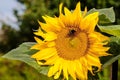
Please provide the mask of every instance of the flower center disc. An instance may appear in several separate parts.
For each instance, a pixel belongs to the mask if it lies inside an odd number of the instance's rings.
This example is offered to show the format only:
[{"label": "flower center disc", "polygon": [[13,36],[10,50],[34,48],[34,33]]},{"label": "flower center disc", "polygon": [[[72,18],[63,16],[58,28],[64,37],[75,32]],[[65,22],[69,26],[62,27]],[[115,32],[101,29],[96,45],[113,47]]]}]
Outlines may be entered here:
[{"label": "flower center disc", "polygon": [[88,47],[88,40],[87,33],[84,32],[79,30],[79,28],[67,28],[69,27],[62,29],[60,33],[58,33],[58,36],[55,42],[56,42],[56,48],[58,52],[58,56],[65,59],[69,60],[73,60],[78,59],[82,56],[85,55]]}]

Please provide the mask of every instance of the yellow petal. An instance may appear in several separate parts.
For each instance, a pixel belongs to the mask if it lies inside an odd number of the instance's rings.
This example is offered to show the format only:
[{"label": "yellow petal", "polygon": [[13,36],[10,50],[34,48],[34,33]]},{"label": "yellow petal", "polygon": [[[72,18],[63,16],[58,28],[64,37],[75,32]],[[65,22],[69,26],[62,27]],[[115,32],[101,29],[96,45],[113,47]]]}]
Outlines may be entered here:
[{"label": "yellow petal", "polygon": [[58,79],[60,75],[62,70],[62,66],[60,65],[59,71],[55,74],[54,79]]},{"label": "yellow petal", "polygon": [[47,32],[48,31],[54,31],[55,30],[52,26],[48,26],[48,24],[40,22],[39,20],[38,22],[39,24],[43,30]]},{"label": "yellow petal", "polygon": [[103,51],[107,51],[111,48],[107,47],[99,47],[92,45],[90,49],[95,52],[96,51],[100,52]]},{"label": "yellow petal", "polygon": [[46,24],[54,28],[54,31],[56,28],[56,31],[60,31],[61,30],[61,26],[59,26],[58,22],[58,18],[56,16],[55,18],[48,16],[42,16],[43,18],[46,22]]},{"label": "yellow petal", "polygon": [[39,50],[44,48],[46,48],[38,44],[36,44],[32,46],[31,49],[34,49]]},{"label": "yellow petal", "polygon": [[98,21],[98,17],[94,20],[93,20],[89,26],[88,31],[89,33],[94,31],[96,24],[97,26]]},{"label": "yellow petal", "polygon": [[87,7],[85,7],[85,9],[82,15],[82,17],[86,17],[85,16],[87,12]]},{"label": "yellow petal", "polygon": [[44,37],[44,41],[51,41],[57,39],[57,34],[53,32],[48,32],[42,37]]},{"label": "yellow petal", "polygon": [[42,37],[44,36],[44,34],[43,32],[40,27],[37,32],[34,32],[34,34]]},{"label": "yellow petal", "polygon": [[106,56],[113,55],[105,52],[104,52],[98,52],[99,56]]},{"label": "yellow petal", "polygon": [[71,16],[71,12],[65,7],[64,6],[64,11],[66,16]]},{"label": "yellow petal", "polygon": [[86,58],[88,61],[88,63],[89,65],[98,67],[98,71],[99,70],[101,69],[101,65],[100,61],[98,57],[96,57],[92,56],[88,54],[87,53]]},{"label": "yellow petal", "polygon": [[53,65],[56,61],[58,58],[58,57],[59,56],[55,55],[47,59],[46,58],[46,62],[42,65]]},{"label": "yellow petal", "polygon": [[39,65],[43,65],[43,62],[40,62],[38,59],[37,62]]},{"label": "yellow petal", "polygon": [[54,48],[44,48],[46,49],[42,49],[42,50],[37,52],[37,53],[32,55],[32,58],[35,58],[40,60],[48,58],[56,54],[56,49]]},{"label": "yellow petal", "polygon": [[65,61],[63,61],[62,65],[63,63],[62,67],[63,65],[63,74],[66,79],[67,80],[68,80],[68,71],[67,66],[68,68],[68,63]]},{"label": "yellow petal", "polygon": [[93,73],[93,69],[92,66],[88,64],[88,66],[87,66],[89,71],[90,71],[92,75],[96,75]]},{"label": "yellow petal", "polygon": [[50,77],[54,75],[59,69],[60,65],[60,60],[59,59],[55,61],[57,62],[49,69],[48,73],[48,77]]},{"label": "yellow petal", "polygon": [[67,64],[69,64],[68,71],[68,72],[72,77],[74,80],[76,80],[76,76],[75,71],[76,70],[75,66],[72,66],[76,64],[75,63],[74,61],[71,61]]},{"label": "yellow petal", "polygon": [[100,51],[94,51],[96,50],[89,49],[89,54],[94,56],[97,57],[105,56],[112,55],[107,53],[107,52],[99,50]]},{"label": "yellow petal", "polygon": [[72,20],[73,20],[72,24],[79,25],[80,25],[81,17],[82,19],[81,14],[81,9],[80,2],[78,2],[74,11],[73,10]]},{"label": "yellow petal", "polygon": [[50,42],[46,45],[49,47],[51,47],[55,46],[55,42]]},{"label": "yellow petal", "polygon": [[98,21],[98,15],[99,13],[98,12],[94,12],[94,13],[88,15],[82,20],[80,24],[80,28],[83,30],[86,30],[88,33],[93,32]]},{"label": "yellow petal", "polygon": [[103,41],[110,40],[108,37],[100,33],[96,32],[93,33],[97,35],[98,38],[99,36],[100,41]]},{"label": "yellow petal", "polygon": [[78,2],[74,11],[73,10],[73,15],[76,16],[81,16],[81,9],[80,2]]},{"label": "yellow petal", "polygon": [[[38,31],[33,34],[35,34],[44,38],[44,41],[51,41],[56,39],[57,37],[56,33],[52,32],[50,32],[44,33],[40,28]],[[34,38],[39,42],[41,42],[38,38]]]},{"label": "yellow petal", "polygon": [[63,4],[62,2],[59,6],[59,12],[61,16],[62,13],[62,8]]},{"label": "yellow petal", "polygon": [[[83,70],[83,68],[82,64],[85,64],[80,62],[76,64],[76,74],[80,80],[85,79],[84,72],[87,72]],[[85,67],[85,66],[84,65],[84,67]]]},{"label": "yellow petal", "polygon": [[36,37],[33,38],[38,42],[36,43],[43,44],[45,42],[40,39]]}]

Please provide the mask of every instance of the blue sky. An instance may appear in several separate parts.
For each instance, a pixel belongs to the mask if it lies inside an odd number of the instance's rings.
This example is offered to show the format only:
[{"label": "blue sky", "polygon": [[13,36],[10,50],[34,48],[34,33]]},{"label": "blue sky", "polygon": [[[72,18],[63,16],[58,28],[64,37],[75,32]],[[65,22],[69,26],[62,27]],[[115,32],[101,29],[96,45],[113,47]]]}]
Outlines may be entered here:
[{"label": "blue sky", "polygon": [[26,8],[15,0],[0,0],[0,28],[1,26],[1,22],[3,22],[11,26],[12,28],[13,26],[16,30],[18,28],[17,24],[17,20],[13,13],[13,9],[17,9],[19,12],[19,14],[22,14],[24,9]]}]

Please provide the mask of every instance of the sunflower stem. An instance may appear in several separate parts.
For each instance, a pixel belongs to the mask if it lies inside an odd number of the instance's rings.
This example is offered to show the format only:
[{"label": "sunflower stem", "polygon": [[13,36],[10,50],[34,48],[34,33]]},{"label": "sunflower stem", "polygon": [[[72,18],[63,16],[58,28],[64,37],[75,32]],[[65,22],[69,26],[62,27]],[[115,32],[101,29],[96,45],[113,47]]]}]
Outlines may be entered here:
[{"label": "sunflower stem", "polygon": [[112,76],[111,80],[118,80],[118,60],[116,61],[112,64],[112,75],[111,78]]}]

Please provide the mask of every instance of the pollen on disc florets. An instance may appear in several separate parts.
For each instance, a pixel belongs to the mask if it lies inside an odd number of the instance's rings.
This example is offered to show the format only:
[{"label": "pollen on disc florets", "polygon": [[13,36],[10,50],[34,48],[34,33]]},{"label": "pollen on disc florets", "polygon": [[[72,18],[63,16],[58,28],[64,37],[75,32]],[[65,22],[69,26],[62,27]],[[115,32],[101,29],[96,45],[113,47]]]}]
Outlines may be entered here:
[{"label": "pollen on disc florets", "polygon": [[85,32],[80,30],[79,27],[73,27],[75,26],[71,27],[66,27],[61,30],[58,34],[58,38],[55,40],[56,44],[57,52],[58,50],[58,55],[63,58],[69,60],[73,60],[78,59],[82,56],[86,54],[88,46],[88,40],[87,33],[85,33]]}]

